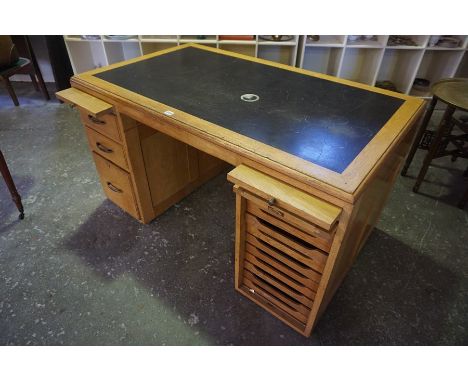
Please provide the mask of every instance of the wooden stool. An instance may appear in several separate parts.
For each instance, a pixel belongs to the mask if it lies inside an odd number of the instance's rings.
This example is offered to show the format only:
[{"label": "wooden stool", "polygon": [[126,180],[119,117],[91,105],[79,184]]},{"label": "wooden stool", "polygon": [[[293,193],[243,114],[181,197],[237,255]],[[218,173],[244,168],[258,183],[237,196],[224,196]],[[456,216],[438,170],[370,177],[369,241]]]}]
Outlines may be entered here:
[{"label": "wooden stool", "polygon": [[0,150],[0,171],[6,183],[11,195],[14,202],[20,213],[19,219],[24,219],[24,209],[22,204],[20,195],[18,193],[4,157]]},{"label": "wooden stool", "polygon": [[[417,149],[419,148],[428,150],[422,166],[413,189],[417,193],[432,160],[438,158],[445,156],[452,156],[452,161],[459,157],[468,158],[468,120],[461,120],[453,117],[455,110],[468,111],[468,79],[457,78],[440,80],[432,86],[433,97],[410,151],[402,171],[402,175],[405,175]],[[433,132],[426,129],[435,107],[438,101],[445,103],[447,107],[438,128]],[[460,209],[465,207],[468,197],[468,189],[459,204]],[[452,133],[454,126],[456,126],[463,132],[456,135]],[[454,148],[448,149],[449,142],[453,144]],[[465,171],[465,177],[468,171]]]}]

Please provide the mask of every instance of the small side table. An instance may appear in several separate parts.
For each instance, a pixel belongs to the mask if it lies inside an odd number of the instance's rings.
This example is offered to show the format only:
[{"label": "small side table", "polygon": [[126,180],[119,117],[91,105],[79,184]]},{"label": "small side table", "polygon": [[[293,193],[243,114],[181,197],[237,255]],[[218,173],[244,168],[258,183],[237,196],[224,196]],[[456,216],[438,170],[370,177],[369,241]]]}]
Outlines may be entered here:
[{"label": "small side table", "polygon": [[21,198],[17,191],[16,187],[12,178],[3,154],[0,149],[0,171],[6,183],[11,195],[14,202],[20,213],[19,219],[24,219],[24,209],[21,200]]},{"label": "small side table", "polygon": [[[434,84],[431,89],[433,97],[416,137],[411,148],[401,174],[405,175],[417,149],[420,148],[428,150],[414,186],[412,191],[417,192],[427,172],[429,166],[432,160],[438,158],[445,156],[451,156],[454,161],[457,157],[468,158],[468,121],[456,119],[453,115],[456,110],[468,111],[468,79],[461,78],[443,79]],[[444,102],[447,106],[441,121],[436,131],[432,132],[427,131],[426,129],[438,101]],[[468,188],[458,205],[458,206],[463,209],[468,200]],[[461,134],[452,134],[453,126],[457,126],[461,131]],[[449,142],[453,144],[454,148],[448,149]],[[468,168],[464,175],[468,175]]]}]

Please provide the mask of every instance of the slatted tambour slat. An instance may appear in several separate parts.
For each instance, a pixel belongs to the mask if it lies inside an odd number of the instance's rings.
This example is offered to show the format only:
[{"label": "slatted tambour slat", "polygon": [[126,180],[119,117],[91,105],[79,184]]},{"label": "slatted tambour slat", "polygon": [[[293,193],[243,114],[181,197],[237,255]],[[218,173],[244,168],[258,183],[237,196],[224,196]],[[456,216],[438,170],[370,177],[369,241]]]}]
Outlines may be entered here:
[{"label": "slatted tambour slat", "polygon": [[259,294],[252,293],[246,285],[242,285],[238,290],[247,297],[285,323],[294,329],[303,334],[306,328],[305,324],[283,310],[279,308],[268,300],[263,297]]},{"label": "slatted tambour slat", "polygon": [[247,271],[245,273],[244,284],[255,291],[254,286],[258,286],[275,297],[302,314],[306,315],[310,312],[310,308],[303,304],[292,298],[288,295],[280,290],[265,282],[251,273]]},{"label": "slatted tambour slat", "polygon": [[253,203],[247,200],[247,211],[256,216],[260,218],[264,221],[292,234],[301,239],[309,243],[326,252],[329,252],[331,245],[332,237],[325,239],[307,233],[291,224],[288,223],[280,219],[269,213]]},{"label": "slatted tambour slat", "polygon": [[[293,308],[288,304],[284,303],[282,299],[277,298],[275,294],[273,294],[262,288],[259,284],[251,282],[249,279],[245,279],[244,283],[249,289],[256,291],[253,293],[259,294],[271,303],[300,321],[304,323],[307,321],[307,316],[299,311]],[[263,284],[263,286],[268,288],[267,284]]]},{"label": "slatted tambour slat", "polygon": [[306,296],[290,286],[269,273],[249,262],[245,261],[243,265],[245,269],[254,275],[271,285],[277,288],[289,296],[305,305],[306,306],[311,307],[316,293],[310,293],[311,297]]},{"label": "slatted tambour slat", "polygon": [[[247,232],[246,237],[246,242],[251,244],[260,249],[268,253],[274,257],[281,257],[283,262],[287,261],[289,259],[299,264],[303,264],[304,267],[315,274],[320,275],[322,274],[316,270],[316,263],[311,259],[297,252],[292,250],[286,253],[286,252],[281,250],[281,246],[277,246],[271,245],[271,241],[269,242],[267,237],[267,242],[260,237],[256,237]],[[312,278],[317,279],[317,276],[313,275]]]},{"label": "slatted tambour slat", "polygon": [[251,253],[259,256],[273,263],[282,264],[278,267],[286,267],[290,269],[289,273],[291,273],[297,278],[301,280],[309,280],[316,283],[320,282],[321,274],[315,271],[303,263],[297,261],[283,253],[280,252],[269,246],[265,243],[263,243],[259,240],[253,242],[256,244],[252,245],[247,238],[246,246],[246,250]]},{"label": "slatted tambour slat", "polygon": [[253,229],[258,230],[267,235],[272,237],[294,249],[316,260],[317,262],[322,263],[326,262],[326,258],[327,254],[316,247],[308,243],[301,238],[277,226],[275,226],[259,217],[248,213],[246,216],[247,224],[252,226]]},{"label": "slatted tambour slat", "polygon": [[283,252],[295,258],[305,257],[310,260],[313,265],[313,268],[319,272],[323,272],[327,257],[325,254],[316,249],[304,248],[301,244],[296,242],[268,227],[263,226],[248,213],[245,217],[246,221],[246,229],[248,233],[264,241]]}]

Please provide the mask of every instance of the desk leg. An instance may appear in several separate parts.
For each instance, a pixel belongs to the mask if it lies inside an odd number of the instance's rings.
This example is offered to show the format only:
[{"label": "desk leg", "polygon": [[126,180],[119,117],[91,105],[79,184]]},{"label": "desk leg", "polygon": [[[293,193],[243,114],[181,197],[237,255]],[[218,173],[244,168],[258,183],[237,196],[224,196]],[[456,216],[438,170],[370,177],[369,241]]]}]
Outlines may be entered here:
[{"label": "desk leg", "polygon": [[0,171],[3,177],[4,178],[13,200],[20,213],[19,218],[24,220],[24,209],[22,204],[20,195],[18,193],[15,185],[8,168],[4,156],[0,150]]}]

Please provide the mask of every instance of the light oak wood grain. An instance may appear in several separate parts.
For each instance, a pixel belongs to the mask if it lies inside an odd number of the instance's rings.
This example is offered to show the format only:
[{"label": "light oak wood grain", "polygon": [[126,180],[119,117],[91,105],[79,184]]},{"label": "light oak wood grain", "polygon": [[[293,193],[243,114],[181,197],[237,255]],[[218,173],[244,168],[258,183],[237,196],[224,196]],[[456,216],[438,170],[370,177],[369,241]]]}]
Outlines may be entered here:
[{"label": "light oak wood grain", "polygon": [[121,208],[137,219],[140,218],[138,209],[136,205],[131,179],[129,173],[128,173],[99,155],[93,152],[93,156],[100,179],[102,187],[107,197]]},{"label": "light oak wood grain", "polygon": [[122,135],[120,130],[117,124],[117,120],[115,115],[109,114],[105,114],[97,118],[88,113],[86,110],[81,109],[80,114],[81,120],[84,125],[93,129],[101,134],[106,136],[119,143],[122,143]]},{"label": "light oak wood grain", "polygon": [[56,97],[60,100],[64,102],[73,106],[76,106],[86,111],[86,113],[90,114],[95,117],[99,117],[112,111],[113,107],[111,104],[105,102],[98,98],[92,96],[75,88],[69,88],[61,91],[56,92]]},{"label": "light oak wood grain", "polygon": [[250,192],[257,194],[261,197],[268,200],[274,198],[274,205],[280,207],[287,206],[289,210],[327,230],[330,230],[339,217],[341,210],[335,206],[305,193],[267,175],[244,165],[240,165],[228,173],[228,180],[240,186]]},{"label": "light oak wood grain", "polygon": [[97,153],[103,157],[117,165],[123,169],[128,171],[128,165],[124,149],[122,145],[88,127],[86,127],[86,132],[88,139],[90,149]]}]

